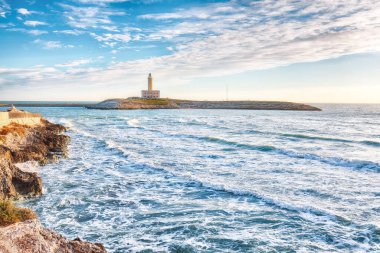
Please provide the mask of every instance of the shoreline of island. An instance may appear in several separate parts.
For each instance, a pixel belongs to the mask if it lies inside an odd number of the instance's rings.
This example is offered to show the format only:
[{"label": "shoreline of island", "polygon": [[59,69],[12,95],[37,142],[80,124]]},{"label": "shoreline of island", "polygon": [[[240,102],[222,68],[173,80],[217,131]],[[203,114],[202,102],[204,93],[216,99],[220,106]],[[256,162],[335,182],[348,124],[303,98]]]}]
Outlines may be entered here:
[{"label": "shoreline of island", "polygon": [[321,111],[321,109],[310,105],[299,103],[276,101],[207,101],[187,100],[164,98],[150,99],[146,99],[138,97],[130,97],[132,98],[120,99],[107,99],[95,105],[88,105],[84,107],[88,109],[113,110],[128,110],[151,109],[203,109],[226,110],[268,110],[291,111]]}]

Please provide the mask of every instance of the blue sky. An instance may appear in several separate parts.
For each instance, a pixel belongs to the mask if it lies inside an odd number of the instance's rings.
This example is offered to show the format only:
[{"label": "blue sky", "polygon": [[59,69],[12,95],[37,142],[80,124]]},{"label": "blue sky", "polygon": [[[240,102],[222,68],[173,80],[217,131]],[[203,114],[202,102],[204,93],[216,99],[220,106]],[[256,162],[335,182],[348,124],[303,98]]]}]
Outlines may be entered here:
[{"label": "blue sky", "polygon": [[152,72],[155,79],[155,85],[164,97],[199,99],[225,99],[228,88],[228,99],[281,100],[308,102],[331,102],[380,103],[380,0],[353,0],[279,1],[275,0],[251,1],[245,0],[215,1],[149,0],[59,0],[55,1],[17,0],[0,0],[0,100],[102,100],[107,98],[137,96],[146,83],[147,73]]}]

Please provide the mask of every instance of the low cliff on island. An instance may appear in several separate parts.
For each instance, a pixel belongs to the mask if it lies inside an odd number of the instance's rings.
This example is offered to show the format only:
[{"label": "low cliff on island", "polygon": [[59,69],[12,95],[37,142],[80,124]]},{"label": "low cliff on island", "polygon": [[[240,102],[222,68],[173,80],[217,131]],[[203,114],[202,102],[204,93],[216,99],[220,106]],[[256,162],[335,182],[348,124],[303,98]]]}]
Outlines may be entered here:
[{"label": "low cliff on island", "polygon": [[42,194],[42,180],[36,172],[23,171],[16,164],[33,161],[37,162],[42,165],[66,155],[68,142],[70,138],[62,133],[67,130],[62,126],[50,123],[42,118],[40,123],[34,126],[26,126],[13,123],[0,128],[0,252],[8,253],[44,253],[55,252],[78,253],[85,252],[102,253],[106,251],[102,245],[84,242],[79,239],[69,240],[58,234],[43,227],[36,218],[34,212],[28,209],[15,207],[11,201],[38,196]]},{"label": "low cliff on island", "polygon": [[235,109],[244,110],[282,110],[305,111],[322,111],[319,108],[305,104],[288,102],[266,101],[196,101],[190,100],[168,99],[153,99],[131,98],[127,99],[112,99],[106,100],[95,105],[87,106],[85,107],[89,109],[99,109],[108,110],[117,109],[122,110],[145,109],[228,109],[237,110]]}]

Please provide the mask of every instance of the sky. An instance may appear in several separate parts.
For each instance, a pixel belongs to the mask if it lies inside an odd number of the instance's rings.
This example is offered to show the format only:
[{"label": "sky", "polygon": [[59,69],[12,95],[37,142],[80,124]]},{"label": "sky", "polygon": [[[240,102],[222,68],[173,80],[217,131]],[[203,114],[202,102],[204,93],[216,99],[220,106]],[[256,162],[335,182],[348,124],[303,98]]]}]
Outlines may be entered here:
[{"label": "sky", "polygon": [[153,74],[155,88],[161,90],[161,97],[208,100],[275,100],[318,103],[380,103],[380,0],[284,0],[131,0],[0,0],[0,100],[87,101],[99,101],[110,98],[122,98],[140,95],[140,90],[146,88],[148,72]]}]

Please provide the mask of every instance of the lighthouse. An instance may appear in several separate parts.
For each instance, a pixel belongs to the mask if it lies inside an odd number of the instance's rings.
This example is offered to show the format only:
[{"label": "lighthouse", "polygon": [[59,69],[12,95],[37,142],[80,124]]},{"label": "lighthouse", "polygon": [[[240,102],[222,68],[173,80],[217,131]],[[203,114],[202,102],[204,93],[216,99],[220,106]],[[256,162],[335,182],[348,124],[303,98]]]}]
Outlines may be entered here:
[{"label": "lighthouse", "polygon": [[148,78],[148,90],[151,91],[153,90],[153,79],[151,73],[149,73]]},{"label": "lighthouse", "polygon": [[153,78],[151,74],[152,73],[149,73],[148,78],[148,89],[146,90],[142,90],[141,93],[141,97],[145,99],[156,99],[160,98],[160,91],[158,90],[153,90]]}]

